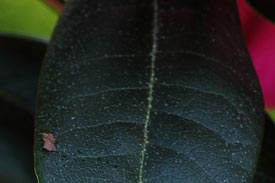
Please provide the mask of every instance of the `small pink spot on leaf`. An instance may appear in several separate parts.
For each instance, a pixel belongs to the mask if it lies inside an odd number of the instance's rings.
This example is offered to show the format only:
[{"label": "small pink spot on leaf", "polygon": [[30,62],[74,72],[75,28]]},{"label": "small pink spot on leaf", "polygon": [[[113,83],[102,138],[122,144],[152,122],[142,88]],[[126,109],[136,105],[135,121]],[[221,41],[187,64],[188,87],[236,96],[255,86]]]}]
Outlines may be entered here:
[{"label": "small pink spot on leaf", "polygon": [[43,134],[43,139],[44,143],[43,148],[47,150],[48,151],[55,151],[55,145],[54,147],[55,139],[51,133],[43,133],[42,136]]}]

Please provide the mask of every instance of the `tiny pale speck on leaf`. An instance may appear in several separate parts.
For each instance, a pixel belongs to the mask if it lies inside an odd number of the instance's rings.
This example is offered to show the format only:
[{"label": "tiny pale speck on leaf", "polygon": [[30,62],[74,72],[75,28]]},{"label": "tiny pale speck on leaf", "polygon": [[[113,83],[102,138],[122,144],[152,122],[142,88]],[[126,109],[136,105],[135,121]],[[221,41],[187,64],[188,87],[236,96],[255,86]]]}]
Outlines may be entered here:
[{"label": "tiny pale speck on leaf", "polygon": [[55,140],[54,136],[50,133],[43,133],[42,136],[43,134],[43,139],[44,143],[43,148],[47,150],[48,151],[55,151],[55,145],[54,147]]}]

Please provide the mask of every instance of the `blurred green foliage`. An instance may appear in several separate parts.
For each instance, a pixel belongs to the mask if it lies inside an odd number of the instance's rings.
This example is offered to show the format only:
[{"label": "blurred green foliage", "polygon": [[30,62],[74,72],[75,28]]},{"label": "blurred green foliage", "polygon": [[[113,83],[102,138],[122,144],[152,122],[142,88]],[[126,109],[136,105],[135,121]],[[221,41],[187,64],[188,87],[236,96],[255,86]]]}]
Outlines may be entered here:
[{"label": "blurred green foliage", "polygon": [[0,0],[0,33],[5,33],[21,35],[28,36],[43,38],[48,39],[52,32],[56,23],[58,16],[58,14],[44,3],[42,0]]},{"label": "blurred green foliage", "polygon": [[268,109],[267,112],[268,113],[270,117],[273,121],[275,124],[275,109]]}]

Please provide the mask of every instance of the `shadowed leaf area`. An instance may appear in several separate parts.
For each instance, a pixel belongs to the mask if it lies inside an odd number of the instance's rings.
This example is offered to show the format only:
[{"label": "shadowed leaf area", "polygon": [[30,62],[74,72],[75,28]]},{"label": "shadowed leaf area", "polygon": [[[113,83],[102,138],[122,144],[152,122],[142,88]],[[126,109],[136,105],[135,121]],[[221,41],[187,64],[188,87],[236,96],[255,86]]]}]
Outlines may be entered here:
[{"label": "shadowed leaf area", "polygon": [[38,79],[40,68],[46,49],[47,45],[46,41],[36,40],[31,38],[25,37],[18,37],[6,35],[0,35],[0,98],[4,98],[4,99],[14,103],[30,111],[34,112],[35,100]]},{"label": "shadowed leaf area", "polygon": [[34,125],[34,112],[35,98],[37,87],[38,76],[40,68],[41,62],[44,56],[46,48],[46,42],[25,37],[5,35],[1,34],[0,37],[0,117],[1,115],[0,129],[0,183],[7,183],[13,182],[17,183],[26,182],[26,183],[35,182],[35,177],[33,169],[33,147]]},{"label": "shadowed leaf area", "polygon": [[275,176],[274,172],[275,168],[275,142],[274,144],[275,136],[275,126],[272,120],[267,116],[266,115],[266,119],[264,133],[263,142],[261,150],[260,157],[257,167],[257,169],[254,180],[255,183],[263,183],[261,182],[268,183],[274,183],[275,181]]},{"label": "shadowed leaf area", "polygon": [[259,13],[261,15],[272,22],[273,23],[275,23],[275,1],[271,0],[247,0],[247,2],[251,5],[253,9]]},{"label": "shadowed leaf area", "polygon": [[[70,0],[65,6],[48,49],[42,68],[39,86],[35,130],[35,166],[37,178],[40,183],[57,182],[133,183],[181,183],[252,182],[258,157],[263,131],[264,107],[258,81],[246,48],[242,35],[235,1],[227,0],[223,1],[211,0],[203,1],[127,0],[110,1]],[[52,134],[55,139],[55,151],[50,152],[43,149],[42,133]]]},{"label": "shadowed leaf area", "polygon": [[33,135],[34,121],[33,114],[31,114],[27,111],[23,109],[13,105],[4,100],[0,99],[0,114],[1,118],[0,129],[0,180],[1,183],[18,183],[25,182],[23,183],[35,182],[35,177],[33,169]]}]

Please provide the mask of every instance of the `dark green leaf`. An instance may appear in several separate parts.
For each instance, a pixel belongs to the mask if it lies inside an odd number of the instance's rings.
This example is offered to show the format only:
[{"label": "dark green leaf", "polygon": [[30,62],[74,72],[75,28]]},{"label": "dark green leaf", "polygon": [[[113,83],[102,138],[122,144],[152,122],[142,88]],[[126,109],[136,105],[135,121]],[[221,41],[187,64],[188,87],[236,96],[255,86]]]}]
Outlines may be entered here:
[{"label": "dark green leaf", "polygon": [[0,126],[0,183],[30,183],[35,182],[35,177],[33,163],[33,138],[34,120],[33,115],[22,109],[12,105],[4,100],[0,99],[0,115],[1,119]]},{"label": "dark green leaf", "polygon": [[[262,136],[264,111],[259,85],[242,36],[235,1],[218,1],[214,0],[200,1],[130,0],[108,1],[72,0],[66,4],[48,50],[42,72],[39,88],[35,136],[35,151],[36,171],[39,182],[73,182],[146,183],[178,183],[251,182],[254,172]],[[52,133],[56,139],[56,152],[44,151],[41,133]]]},{"label": "dark green leaf", "polygon": [[259,14],[263,16],[269,20],[273,23],[275,23],[275,1],[273,0],[247,0],[247,2],[251,5],[253,9],[257,11]]},{"label": "dark green leaf", "polygon": [[254,182],[257,183],[274,183],[275,181],[275,176],[274,172],[275,168],[275,142],[274,144],[275,136],[275,126],[272,120],[266,115],[266,118],[263,142],[260,155],[260,158],[257,166],[255,178]]},{"label": "dark green leaf", "polygon": [[44,41],[37,40],[24,37],[17,37],[5,35],[0,35],[0,97],[9,100],[26,108],[32,111],[34,111],[36,91],[37,89],[37,84],[40,68],[41,63],[43,59],[46,49],[47,43]]}]

